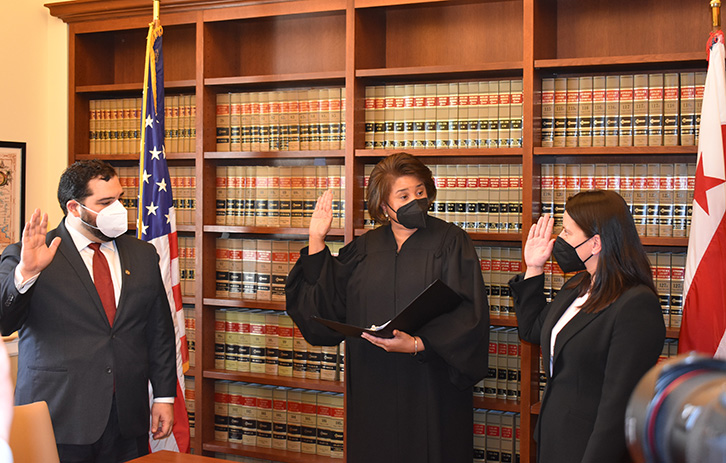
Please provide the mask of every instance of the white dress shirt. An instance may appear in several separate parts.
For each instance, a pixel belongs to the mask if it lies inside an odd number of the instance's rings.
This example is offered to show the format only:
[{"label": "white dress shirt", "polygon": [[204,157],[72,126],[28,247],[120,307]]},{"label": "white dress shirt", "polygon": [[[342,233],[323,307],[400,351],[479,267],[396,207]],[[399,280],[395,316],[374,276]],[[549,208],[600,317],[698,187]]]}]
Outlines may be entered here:
[{"label": "white dress shirt", "polygon": [[576,298],[573,302],[563,314],[553,328],[551,336],[549,370],[551,377],[553,373],[553,360],[556,341],[559,332],[579,313],[581,306],[589,299],[589,292],[583,296]]}]

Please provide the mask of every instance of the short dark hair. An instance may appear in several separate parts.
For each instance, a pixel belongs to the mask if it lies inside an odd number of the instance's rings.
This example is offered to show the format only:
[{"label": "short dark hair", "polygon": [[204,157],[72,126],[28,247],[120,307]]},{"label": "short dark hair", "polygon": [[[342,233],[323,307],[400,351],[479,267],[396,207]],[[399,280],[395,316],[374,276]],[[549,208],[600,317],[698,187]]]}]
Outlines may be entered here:
[{"label": "short dark hair", "polygon": [[72,199],[80,201],[91,195],[88,187],[90,180],[100,177],[102,180],[107,181],[116,176],[117,172],[111,165],[103,161],[97,160],[84,160],[75,162],[66,168],[60,178],[57,194],[58,200],[65,216],[67,213],[66,203]]},{"label": "short dark hair", "polygon": [[[596,271],[592,283],[591,296],[581,308],[584,312],[598,312],[613,302],[628,288],[643,284],[657,294],[653,281],[649,259],[643,247],[628,206],[624,199],[616,192],[605,190],[587,190],[572,196],[566,203],[565,210],[571,218],[580,228],[588,238],[599,234],[602,249],[599,255]],[[580,295],[584,295],[590,287],[591,278],[588,273],[582,280],[571,286],[580,289]]]},{"label": "short dark hair", "polygon": [[370,216],[376,223],[386,224],[389,220],[385,215],[382,207],[390,193],[393,182],[401,176],[413,176],[423,181],[426,191],[429,204],[433,202],[436,196],[436,189],[431,170],[417,158],[407,153],[401,152],[392,154],[379,162],[374,168],[370,176],[367,195],[367,204]]}]

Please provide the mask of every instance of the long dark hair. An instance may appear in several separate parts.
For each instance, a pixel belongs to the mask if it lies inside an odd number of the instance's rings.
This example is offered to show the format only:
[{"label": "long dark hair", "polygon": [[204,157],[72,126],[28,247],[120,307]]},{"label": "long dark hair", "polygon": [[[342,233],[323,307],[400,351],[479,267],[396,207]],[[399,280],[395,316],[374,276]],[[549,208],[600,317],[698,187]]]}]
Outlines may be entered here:
[{"label": "long dark hair", "polygon": [[592,277],[586,271],[582,279],[575,278],[569,281],[565,288],[577,288],[581,297],[590,289],[591,295],[581,309],[585,312],[599,312],[616,300],[625,290],[640,284],[645,285],[657,295],[648,258],[640,240],[632,216],[624,199],[617,193],[605,190],[589,190],[574,195],[567,201],[565,209],[569,216],[582,230],[588,239],[596,234],[600,236],[601,248],[595,273]]},{"label": "long dark hair", "polygon": [[382,206],[388,199],[392,185],[397,178],[404,176],[414,176],[422,181],[426,190],[429,205],[433,202],[436,196],[436,189],[431,170],[417,158],[407,153],[402,152],[392,154],[379,162],[374,168],[370,176],[368,187],[367,203],[370,216],[377,223],[386,224],[390,220],[385,216]]}]

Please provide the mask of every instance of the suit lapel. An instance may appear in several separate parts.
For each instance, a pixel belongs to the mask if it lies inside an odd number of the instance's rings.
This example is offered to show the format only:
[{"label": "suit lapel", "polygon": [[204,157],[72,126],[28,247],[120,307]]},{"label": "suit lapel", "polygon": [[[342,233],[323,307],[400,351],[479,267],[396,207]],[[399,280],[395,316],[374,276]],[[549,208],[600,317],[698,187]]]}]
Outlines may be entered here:
[{"label": "suit lapel", "polygon": [[[92,278],[85,263],[81,257],[79,252],[65,225],[65,218],[56,229],[57,236],[61,237],[61,242],[58,251],[68,262],[71,267],[76,273],[83,286],[89,294],[89,298],[93,301],[99,314],[110,329],[110,325],[106,314]],[[50,243],[53,238],[49,235],[46,242]]]},{"label": "suit lapel", "polygon": [[119,255],[119,259],[121,268],[121,292],[117,306],[115,321],[119,320],[123,313],[124,302],[127,297],[126,292],[129,287],[128,280],[131,274],[129,267],[130,259],[128,247],[123,245],[123,235],[115,240],[116,248]]}]

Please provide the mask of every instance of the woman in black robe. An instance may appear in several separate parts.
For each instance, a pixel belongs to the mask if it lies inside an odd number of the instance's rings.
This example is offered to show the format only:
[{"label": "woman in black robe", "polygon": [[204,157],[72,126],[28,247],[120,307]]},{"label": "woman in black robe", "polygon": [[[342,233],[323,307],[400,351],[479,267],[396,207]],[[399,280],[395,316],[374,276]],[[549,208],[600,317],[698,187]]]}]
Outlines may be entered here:
[{"label": "woman in black robe", "polygon": [[374,168],[369,182],[368,203],[371,217],[383,225],[360,236],[340,250],[338,257],[332,257],[324,243],[332,218],[330,191],[323,194],[318,202],[310,224],[310,242],[289,275],[286,288],[287,310],[308,341],[315,345],[337,345],[345,337],[310,319],[313,315],[358,326],[380,325],[393,318],[433,281],[439,278],[462,297],[462,302],[452,311],[433,319],[415,333],[394,332],[395,338],[386,339],[364,335],[346,339],[347,435],[347,461],[351,463],[389,462],[470,463],[473,458],[473,385],[484,377],[487,369],[489,325],[488,305],[478,257],[469,235],[457,226],[427,215],[428,205],[435,199],[436,191],[431,171],[415,157],[403,152],[386,157]]}]

